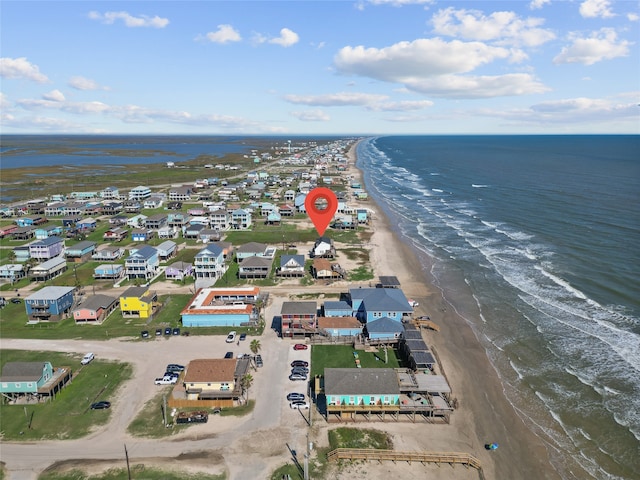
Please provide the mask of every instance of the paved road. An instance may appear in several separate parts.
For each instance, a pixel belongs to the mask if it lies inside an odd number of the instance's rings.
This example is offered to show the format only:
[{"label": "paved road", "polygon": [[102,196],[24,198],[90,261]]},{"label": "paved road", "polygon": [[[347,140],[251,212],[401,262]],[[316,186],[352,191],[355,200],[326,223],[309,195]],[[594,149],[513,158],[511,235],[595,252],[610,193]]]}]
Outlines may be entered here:
[{"label": "paved road", "polygon": [[[195,358],[221,358],[227,350],[248,353],[251,336],[239,346],[226,344],[223,337],[175,337],[154,339],[147,341],[113,340],[103,342],[76,340],[45,341],[39,340],[7,339],[2,341],[2,349],[47,350],[83,353],[93,351],[98,358],[131,362],[134,368],[133,379],[125,383],[112,403],[111,420],[105,427],[83,439],[67,441],[49,441],[24,443],[2,442],[0,458],[6,465],[12,480],[33,480],[43,470],[54,462],[68,460],[106,460],[114,466],[124,466],[124,446],[126,444],[131,464],[144,463],[148,466],[160,462],[159,457],[176,457],[181,454],[197,455],[205,450],[210,458],[221,458],[219,471],[227,470],[231,479],[263,478],[267,472],[290,459],[287,443],[300,452],[304,447],[307,429],[305,420],[298,411],[290,410],[284,397],[287,391],[300,390],[302,382],[288,381],[289,363],[295,358],[309,359],[309,351],[295,352],[290,341],[281,339],[268,328],[260,338],[265,366],[253,372],[254,382],[249,395],[257,401],[253,412],[245,417],[210,417],[209,423],[190,427],[186,432],[162,440],[134,438],[126,434],[126,428],[146,402],[162,388],[153,384],[153,379],[162,373],[165,363],[186,363]],[[267,319],[280,311],[282,299],[275,298],[267,309]]]}]

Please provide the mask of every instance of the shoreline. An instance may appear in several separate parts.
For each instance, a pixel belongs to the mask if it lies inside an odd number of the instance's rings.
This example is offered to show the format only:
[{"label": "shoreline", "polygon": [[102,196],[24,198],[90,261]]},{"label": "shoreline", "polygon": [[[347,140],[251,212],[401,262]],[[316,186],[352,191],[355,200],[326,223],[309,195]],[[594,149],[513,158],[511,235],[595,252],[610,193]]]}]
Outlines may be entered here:
[{"label": "shoreline", "polygon": [[[375,207],[371,243],[371,262],[376,275],[393,274],[397,276],[405,293],[419,301],[418,312],[429,316],[441,328],[440,332],[424,332],[423,336],[430,347],[434,347],[452,389],[452,396],[458,399],[459,407],[451,416],[451,424],[437,430],[433,424],[423,428],[428,439],[426,449],[468,452],[481,460],[486,478],[507,479],[557,479],[561,478],[550,462],[548,451],[542,439],[527,427],[505,395],[502,383],[468,320],[459,315],[429,270],[423,269],[422,260],[430,267],[434,264],[432,258],[414,248],[409,241],[393,228],[393,223],[376,199],[370,196],[370,201]],[[358,163],[357,152],[359,141],[351,146],[347,154],[355,169],[354,175],[366,189],[365,172]],[[485,443],[498,442],[501,448],[491,452],[484,448]],[[451,471],[449,478],[465,478]],[[390,255],[388,245],[397,246]]]}]

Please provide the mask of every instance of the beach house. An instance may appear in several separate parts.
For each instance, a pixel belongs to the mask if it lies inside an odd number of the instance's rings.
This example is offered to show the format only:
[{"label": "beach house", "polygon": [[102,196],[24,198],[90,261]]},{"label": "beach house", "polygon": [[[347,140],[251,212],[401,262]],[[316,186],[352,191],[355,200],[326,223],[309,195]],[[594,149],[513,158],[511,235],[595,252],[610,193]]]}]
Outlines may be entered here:
[{"label": "beach house", "polygon": [[26,312],[30,322],[51,321],[58,321],[66,317],[74,303],[74,287],[50,286],[46,286],[25,298],[25,304]]},{"label": "beach house", "polygon": [[120,307],[122,314],[122,316],[126,318],[151,318],[155,309],[155,304],[157,301],[157,294],[149,289],[149,287],[129,287],[119,298]]},{"label": "beach house", "polygon": [[99,294],[89,296],[76,308],[71,312],[76,323],[76,324],[83,323],[102,324],[107,318],[118,306],[118,299],[107,295]]},{"label": "beach house", "polygon": [[303,337],[317,334],[317,303],[314,301],[286,301],[282,303],[281,312],[281,333],[283,337]]},{"label": "beach house", "polygon": [[141,278],[147,280],[153,278],[156,274],[158,270],[160,261],[159,260],[158,251],[153,247],[145,245],[139,248],[131,249],[129,257],[125,261],[125,273],[130,280],[132,279]]}]

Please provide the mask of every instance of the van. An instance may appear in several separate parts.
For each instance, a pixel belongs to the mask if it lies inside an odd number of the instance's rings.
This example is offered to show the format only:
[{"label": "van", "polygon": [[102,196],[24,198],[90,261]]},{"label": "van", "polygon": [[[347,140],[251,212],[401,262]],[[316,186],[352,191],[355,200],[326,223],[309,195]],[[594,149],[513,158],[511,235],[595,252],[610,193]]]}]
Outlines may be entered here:
[{"label": "van", "polygon": [[83,365],[86,365],[90,363],[95,357],[96,356],[92,353],[87,353],[82,359],[80,363]]}]

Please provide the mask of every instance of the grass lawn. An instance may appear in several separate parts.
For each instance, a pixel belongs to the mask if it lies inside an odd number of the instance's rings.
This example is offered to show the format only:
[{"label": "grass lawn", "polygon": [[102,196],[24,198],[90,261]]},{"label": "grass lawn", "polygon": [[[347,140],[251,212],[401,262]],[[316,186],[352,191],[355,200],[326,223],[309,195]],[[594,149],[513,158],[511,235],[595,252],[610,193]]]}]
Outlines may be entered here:
[{"label": "grass lawn", "polygon": [[105,340],[110,338],[125,337],[140,338],[141,330],[148,330],[152,337],[156,328],[173,327],[180,327],[180,312],[192,296],[187,294],[163,295],[157,300],[164,305],[152,320],[136,318],[123,318],[119,310],[113,312],[102,325],[94,325],[76,324],[71,317],[58,322],[43,322],[32,325],[27,325],[27,318],[24,303],[16,304],[9,302],[2,312],[2,337],[7,338],[62,339],[78,339]]},{"label": "grass lawn", "polygon": [[[350,345],[313,345],[311,351],[311,376],[319,375],[323,375],[325,368],[356,368],[354,353],[355,351]],[[384,362],[385,356],[384,349],[381,348],[377,353],[358,351],[358,356],[362,368],[399,368],[399,362],[396,352],[390,348],[388,350],[388,363]]]},{"label": "grass lawn", "polygon": [[101,400],[110,400],[122,382],[130,378],[133,370],[129,364],[116,362],[109,362],[98,359],[81,368],[80,361],[82,354],[71,354],[54,352],[34,351],[1,350],[0,370],[6,362],[27,361],[49,361],[55,367],[69,366],[74,373],[73,381],[60,391],[53,400],[38,404],[19,405],[0,404],[0,418],[2,418],[2,432],[4,440],[23,441],[50,439],[70,439],[82,437],[91,432],[94,426],[106,424],[112,410],[90,410],[90,403]]},{"label": "grass lawn", "polygon": [[393,444],[388,434],[379,430],[371,429],[357,429],[346,427],[340,427],[329,431],[328,436],[331,450],[338,448],[382,449],[393,449]]}]

